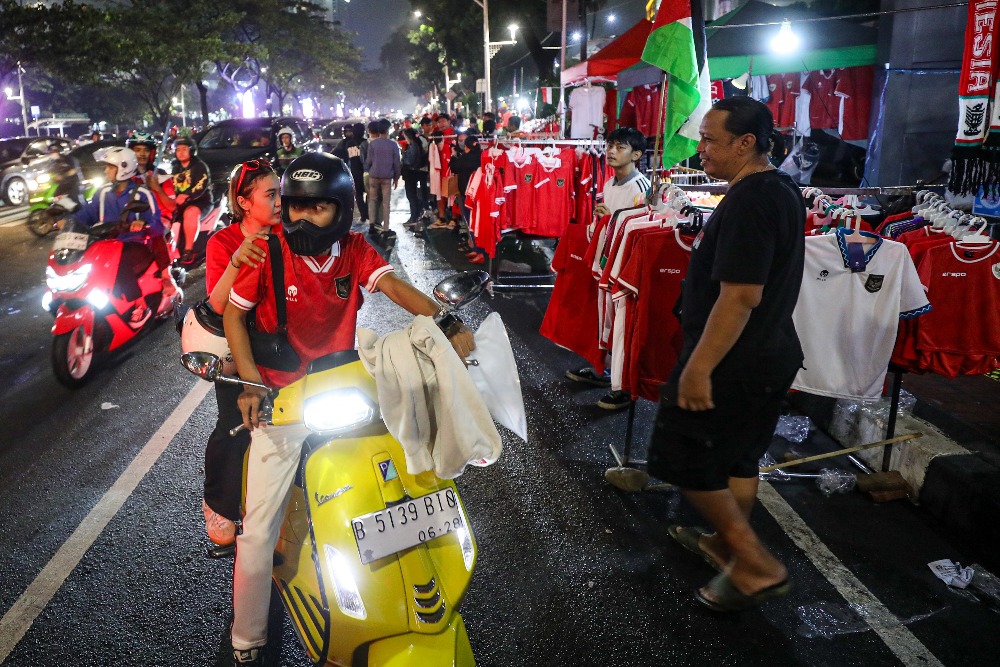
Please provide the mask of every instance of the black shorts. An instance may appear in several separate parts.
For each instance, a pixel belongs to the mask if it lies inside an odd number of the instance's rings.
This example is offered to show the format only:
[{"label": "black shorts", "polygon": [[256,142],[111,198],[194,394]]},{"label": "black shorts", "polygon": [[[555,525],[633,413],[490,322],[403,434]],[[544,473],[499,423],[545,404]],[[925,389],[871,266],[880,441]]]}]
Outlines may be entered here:
[{"label": "black shorts", "polygon": [[681,409],[675,404],[676,385],[665,385],[651,439],[648,460],[648,470],[651,475],[685,489],[704,491],[728,489],[729,478],[752,478],[758,476],[758,462],[769,446],[780,414],[784,397],[793,380],[793,376],[777,378],[762,377],[743,381],[713,382],[713,410],[694,412]]}]

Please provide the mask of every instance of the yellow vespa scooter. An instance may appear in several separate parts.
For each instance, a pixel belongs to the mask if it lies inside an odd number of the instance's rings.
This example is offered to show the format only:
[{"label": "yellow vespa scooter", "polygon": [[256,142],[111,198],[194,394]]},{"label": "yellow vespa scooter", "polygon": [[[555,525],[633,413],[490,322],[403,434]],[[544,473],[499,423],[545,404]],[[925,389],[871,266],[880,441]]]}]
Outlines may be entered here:
[{"label": "yellow vespa scooter", "polygon": [[[473,667],[476,662],[458,609],[470,582],[478,551],[466,511],[454,483],[427,472],[412,476],[406,469],[403,448],[387,431],[381,419],[375,383],[360,362],[357,352],[351,349],[315,360],[304,378],[282,389],[274,399],[269,421],[276,425],[303,423],[314,432],[306,440],[277,547],[273,579],[303,646],[314,664],[347,667]],[[490,277],[485,272],[464,272],[440,282],[433,292],[447,309],[458,309],[479,298]],[[222,375],[219,358],[203,351],[182,354],[182,365],[206,380],[252,384]]]}]

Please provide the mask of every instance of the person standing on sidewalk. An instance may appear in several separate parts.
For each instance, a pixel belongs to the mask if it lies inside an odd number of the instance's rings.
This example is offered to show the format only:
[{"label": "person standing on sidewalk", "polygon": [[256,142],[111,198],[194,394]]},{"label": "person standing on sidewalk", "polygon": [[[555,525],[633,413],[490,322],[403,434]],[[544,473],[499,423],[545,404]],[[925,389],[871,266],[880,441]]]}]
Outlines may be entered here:
[{"label": "person standing on sidewalk", "polygon": [[729,192],[695,240],[681,300],[684,341],[677,365],[661,390],[661,400],[650,445],[648,467],[650,474],[680,487],[684,496],[715,529],[714,533],[695,527],[670,526],[669,534],[720,572],[696,593],[697,600],[709,609],[722,612],[737,611],[788,593],[791,587],[786,567],[763,545],[748,521],[758,490],[758,461],[770,444],[785,395],[804,358],[792,318],[803,273],[805,208],[800,192],[790,177],[772,166],[768,158],[775,144],[773,116],[765,105],[751,98],[739,97],[719,101],[703,118],[697,150],[706,174],[729,182]]},{"label": "person standing on sidewalk", "polygon": [[[613,215],[619,210],[641,205],[644,201],[651,182],[638,168],[638,164],[646,148],[646,141],[642,133],[633,128],[618,128],[607,136],[607,163],[614,171],[614,176],[606,181],[603,192],[604,200],[594,207],[595,218]],[[566,371],[565,377],[573,381],[600,387],[611,387],[610,371],[599,373],[592,367],[588,366],[577,370]],[[609,410],[617,410],[628,407],[631,402],[630,394],[619,389],[610,391],[597,402],[598,407]],[[610,368],[609,356],[604,365]]]},{"label": "person standing on sidewalk", "polygon": [[400,153],[398,143],[387,138],[390,123],[386,118],[369,122],[368,128],[370,139],[364,166],[369,178],[368,200],[370,227],[372,231],[384,232],[388,230],[390,206],[390,184],[392,190],[397,188],[401,172]]}]

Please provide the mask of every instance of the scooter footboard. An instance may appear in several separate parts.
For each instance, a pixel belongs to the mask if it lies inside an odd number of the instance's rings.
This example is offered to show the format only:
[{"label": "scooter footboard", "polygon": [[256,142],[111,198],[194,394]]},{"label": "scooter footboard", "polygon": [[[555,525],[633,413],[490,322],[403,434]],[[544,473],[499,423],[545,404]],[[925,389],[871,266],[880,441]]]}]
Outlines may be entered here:
[{"label": "scooter footboard", "polygon": [[410,633],[399,635],[369,644],[367,667],[411,667],[416,664],[425,667],[475,667],[475,661],[463,619],[456,612],[445,630],[437,634]]}]

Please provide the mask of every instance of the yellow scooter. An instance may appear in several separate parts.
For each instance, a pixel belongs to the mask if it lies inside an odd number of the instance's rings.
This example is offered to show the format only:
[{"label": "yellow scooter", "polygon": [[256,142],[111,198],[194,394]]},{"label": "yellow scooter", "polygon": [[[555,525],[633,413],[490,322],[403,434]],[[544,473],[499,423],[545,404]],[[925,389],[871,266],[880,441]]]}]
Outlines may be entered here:
[{"label": "yellow scooter", "polygon": [[[403,448],[387,431],[381,419],[375,383],[360,362],[357,352],[349,349],[313,361],[306,377],[282,389],[274,398],[269,421],[276,425],[303,423],[314,432],[307,438],[277,547],[273,579],[301,643],[314,664],[347,667],[473,667],[475,662],[467,632],[458,610],[470,582],[478,551],[465,508],[453,482],[427,472],[412,476],[406,469]],[[440,282],[433,293],[446,307],[442,315],[477,300],[490,278],[484,272],[466,272]],[[182,354],[183,366],[209,381],[254,384],[222,375],[220,358],[204,351]]]}]

